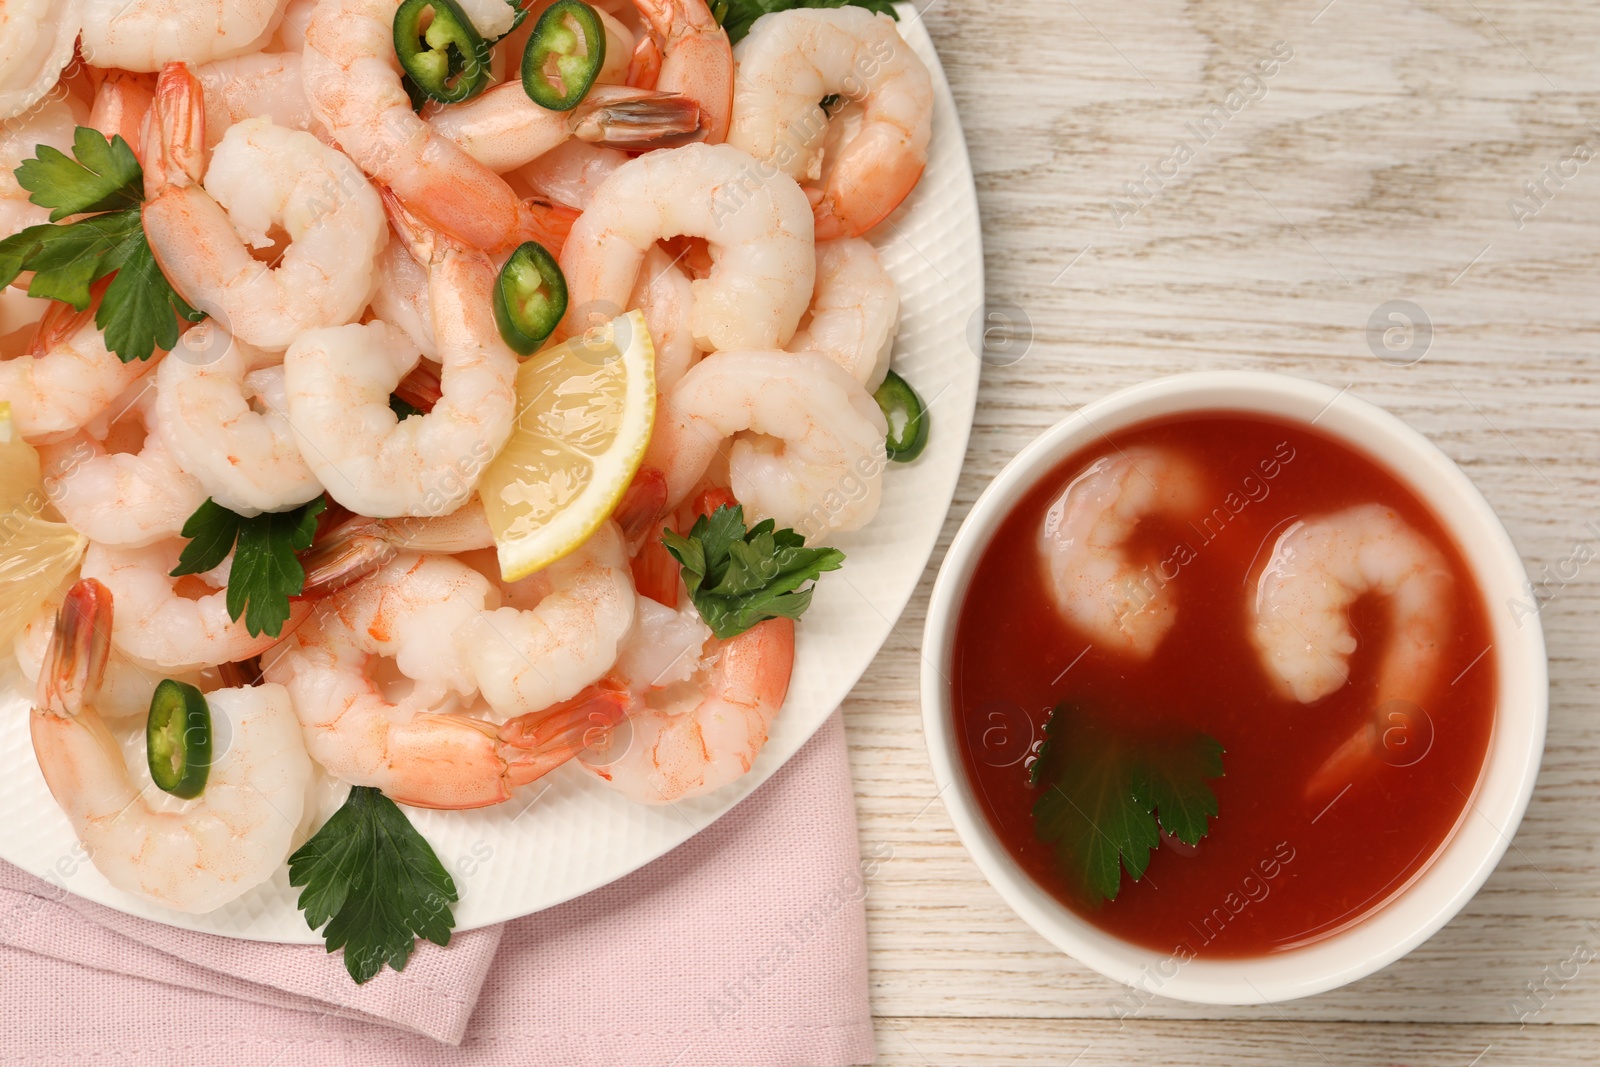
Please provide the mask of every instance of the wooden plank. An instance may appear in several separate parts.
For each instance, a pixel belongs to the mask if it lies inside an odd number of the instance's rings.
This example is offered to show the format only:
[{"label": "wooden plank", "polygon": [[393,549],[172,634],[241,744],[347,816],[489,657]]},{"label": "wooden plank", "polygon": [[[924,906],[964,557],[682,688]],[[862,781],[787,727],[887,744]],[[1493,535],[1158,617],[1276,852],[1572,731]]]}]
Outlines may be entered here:
[{"label": "wooden plank", "polygon": [[997,1062],[997,1047],[1005,1050],[998,1059],[1014,1067],[1110,1067],[1136,1063],[1146,1067],[1236,1067],[1258,1064],[1277,1067],[1369,1067],[1373,1064],[1452,1064],[1461,1067],[1542,1067],[1551,1063],[1593,1063],[1594,1028],[1586,1026],[1526,1026],[1382,1024],[1291,1022],[1203,1024],[1137,1020],[1120,1027],[1115,1023],[1027,1019],[996,1021],[980,1019],[881,1018],[876,1062],[882,1067],[959,1067]]}]

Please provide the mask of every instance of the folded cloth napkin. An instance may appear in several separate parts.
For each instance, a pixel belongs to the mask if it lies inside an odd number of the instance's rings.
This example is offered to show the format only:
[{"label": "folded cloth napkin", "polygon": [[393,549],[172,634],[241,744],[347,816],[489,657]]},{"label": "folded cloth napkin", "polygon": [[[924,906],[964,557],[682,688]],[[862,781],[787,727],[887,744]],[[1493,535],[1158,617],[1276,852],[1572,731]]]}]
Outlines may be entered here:
[{"label": "folded cloth napkin", "polygon": [[616,883],[544,912],[495,927],[455,934],[446,950],[423,942],[401,974],[387,971],[359,988],[321,947],[265,944],[179,930],[83,901],[0,862],[0,1064],[226,1064],[230,1067],[480,1067],[626,1064],[630,1067],[803,1064],[824,1067],[871,1062],[873,1050],[868,996],[863,881],[843,730],[837,712],[782,770],[729,814],[673,852]]}]

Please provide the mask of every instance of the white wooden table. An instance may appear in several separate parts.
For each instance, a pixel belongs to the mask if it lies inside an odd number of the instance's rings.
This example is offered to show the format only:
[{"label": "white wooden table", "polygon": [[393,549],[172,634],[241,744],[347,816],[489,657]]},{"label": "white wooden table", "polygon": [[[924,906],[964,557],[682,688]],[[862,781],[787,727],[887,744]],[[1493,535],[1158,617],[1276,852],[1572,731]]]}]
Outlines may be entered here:
[{"label": "white wooden table", "polygon": [[[966,470],[935,561],[979,490],[1020,446],[1079,404],[1147,378],[1190,369],[1265,368],[1318,378],[1388,407],[1430,436],[1468,472],[1499,511],[1548,600],[1542,614],[1551,656],[1551,717],[1544,768],[1525,821],[1497,872],[1458,918],[1409,957],[1351,988],[1279,1007],[1217,1010],[1158,1001],[1121,1023],[1108,1005],[1120,988],[1052,949],[1004,907],[958,843],[927,766],[917,695],[918,648],[932,566],[895,634],[846,705],[864,855],[880,857],[866,900],[881,1064],[1528,1064],[1600,1062],[1600,962],[1570,963],[1600,949],[1600,764],[1599,562],[1563,568],[1580,543],[1600,560],[1600,357],[1600,5],[1572,0],[918,0],[953,84],[978,178],[991,306],[1008,302],[1017,333],[1010,355],[986,367]],[[1368,329],[1376,308],[1408,300],[1427,316],[1415,329]]]}]

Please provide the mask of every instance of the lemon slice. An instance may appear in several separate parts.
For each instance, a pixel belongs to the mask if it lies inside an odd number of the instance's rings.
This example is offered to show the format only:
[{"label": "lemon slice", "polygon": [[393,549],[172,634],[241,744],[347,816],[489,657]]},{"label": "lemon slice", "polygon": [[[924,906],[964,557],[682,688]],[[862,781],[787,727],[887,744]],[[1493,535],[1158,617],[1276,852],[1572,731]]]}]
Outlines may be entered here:
[{"label": "lemon slice", "polygon": [[654,347],[642,313],[634,311],[533,356],[520,366],[515,383],[519,416],[511,438],[480,479],[479,490],[496,543],[503,579],[512,582],[551,564],[581,545],[612,512],[642,461],[653,427],[655,412]]},{"label": "lemon slice", "polygon": [[67,524],[44,517],[55,514],[44,492],[37,452],[15,432],[8,402],[0,402],[0,650],[8,651],[14,638],[44,603],[59,596],[82,558],[88,540]]}]

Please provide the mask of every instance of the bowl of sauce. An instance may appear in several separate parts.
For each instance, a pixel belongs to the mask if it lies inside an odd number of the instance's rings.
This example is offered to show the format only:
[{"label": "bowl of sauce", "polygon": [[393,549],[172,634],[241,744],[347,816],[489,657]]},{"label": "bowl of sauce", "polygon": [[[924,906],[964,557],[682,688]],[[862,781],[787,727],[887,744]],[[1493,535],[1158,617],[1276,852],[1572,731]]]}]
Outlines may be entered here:
[{"label": "bowl of sauce", "polygon": [[1207,372],[1151,381],[1082,408],[1024,448],[975,503],[942,564],[929,607],[921,684],[927,742],[936,776],[962,842],[1007,903],[1047,939],[1083,963],[1148,995],[1219,1004],[1267,1003],[1315,994],[1369,975],[1419,945],[1467,904],[1503,854],[1528,803],[1543,750],[1548,681],[1542,633],[1518,554],[1490,506],[1463,473],[1427,439],[1378,407],[1318,383],[1279,374]]}]

